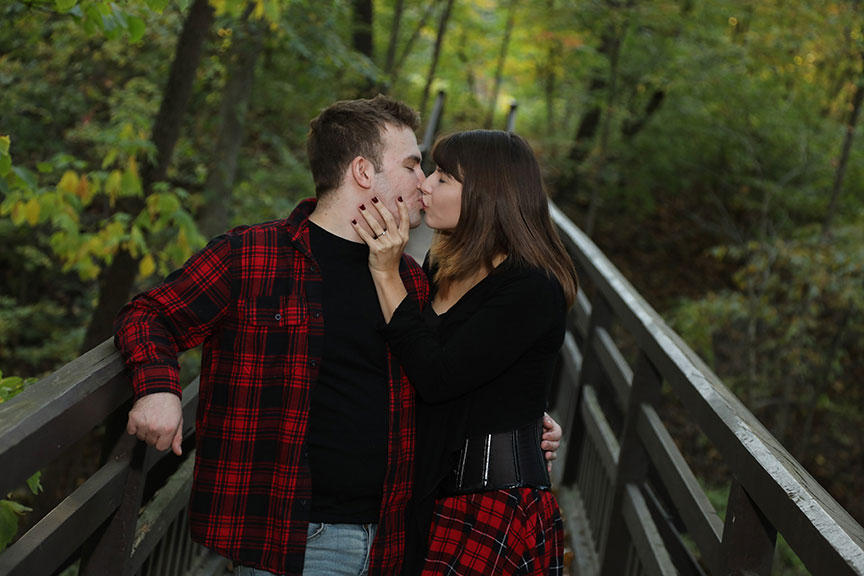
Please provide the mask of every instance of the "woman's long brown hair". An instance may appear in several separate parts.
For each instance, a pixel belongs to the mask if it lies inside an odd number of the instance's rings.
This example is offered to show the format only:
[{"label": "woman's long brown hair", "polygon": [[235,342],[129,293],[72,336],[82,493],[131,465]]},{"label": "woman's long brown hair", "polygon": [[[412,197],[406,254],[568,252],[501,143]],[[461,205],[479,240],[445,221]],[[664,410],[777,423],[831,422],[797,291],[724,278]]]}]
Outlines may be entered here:
[{"label": "woman's long brown hair", "polygon": [[445,136],[436,143],[431,155],[438,168],[455,178],[462,184],[461,213],[455,229],[436,233],[430,254],[431,262],[438,266],[434,280],[444,295],[452,284],[481,270],[493,271],[493,258],[504,254],[518,265],[528,266],[544,270],[556,277],[563,289],[569,307],[575,301],[578,285],[575,269],[552,223],[539,167],[531,147],[520,137],[507,131],[475,130]]}]

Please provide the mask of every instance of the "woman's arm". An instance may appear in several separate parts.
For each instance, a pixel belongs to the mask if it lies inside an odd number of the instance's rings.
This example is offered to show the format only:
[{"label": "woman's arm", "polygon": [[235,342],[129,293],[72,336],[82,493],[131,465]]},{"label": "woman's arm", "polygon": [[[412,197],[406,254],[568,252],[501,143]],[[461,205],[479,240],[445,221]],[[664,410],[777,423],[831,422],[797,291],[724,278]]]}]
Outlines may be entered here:
[{"label": "woman's arm", "polygon": [[361,213],[375,236],[370,235],[356,220],[351,221],[354,229],[370,248],[369,266],[385,321],[389,323],[395,310],[408,294],[399,273],[399,265],[403,251],[409,239],[410,219],[407,207],[400,195],[397,201],[400,219],[398,226],[390,212],[378,199],[373,199],[372,206],[374,206],[384,223],[383,224],[365,208],[361,208]]}]

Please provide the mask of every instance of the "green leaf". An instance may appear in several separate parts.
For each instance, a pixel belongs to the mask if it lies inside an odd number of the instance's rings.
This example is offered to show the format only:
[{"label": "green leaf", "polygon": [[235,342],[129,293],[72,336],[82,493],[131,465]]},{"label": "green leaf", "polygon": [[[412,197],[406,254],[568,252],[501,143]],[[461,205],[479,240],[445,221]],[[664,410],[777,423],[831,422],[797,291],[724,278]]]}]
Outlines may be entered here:
[{"label": "green leaf", "polygon": [[29,188],[34,190],[38,187],[38,183],[34,174],[29,170],[20,166],[12,167],[12,172],[18,177],[25,186]]},{"label": "green leaf", "polygon": [[11,388],[18,386],[22,382],[23,378],[19,377],[8,377],[1,380],[3,386]]},{"label": "green leaf", "polygon": [[77,0],[55,0],[55,4],[58,12],[65,13],[71,10],[77,4]]},{"label": "green leaf", "polygon": [[18,516],[32,510],[16,502],[8,500],[0,500],[0,552],[2,552],[14,538],[18,530]]},{"label": "green leaf", "polygon": [[99,30],[104,30],[102,15],[98,4],[90,4],[85,9],[86,18],[84,22],[85,26],[85,30],[89,33],[93,33]]},{"label": "green leaf", "polygon": [[123,172],[121,179],[121,196],[134,196],[141,195],[141,184],[139,179],[136,174],[128,170]]},{"label": "green leaf", "polygon": [[8,155],[11,143],[10,137],[4,135],[0,137],[0,155]]},{"label": "green leaf", "polygon": [[129,32],[130,42],[135,43],[139,42],[143,37],[146,30],[146,25],[142,18],[135,16],[127,16],[127,25]]},{"label": "green leaf", "polygon": [[0,508],[6,508],[12,512],[17,515],[22,515],[28,512],[32,512],[32,509],[17,502],[10,500],[0,500]]},{"label": "green leaf", "polygon": [[41,471],[38,471],[29,478],[26,481],[29,488],[33,494],[38,494],[44,490],[41,484]]},{"label": "green leaf", "polygon": [[38,172],[43,173],[51,173],[54,169],[51,163],[47,162],[39,162],[36,167]]},{"label": "green leaf", "polygon": [[[158,13],[162,13],[164,9],[168,6],[170,0],[146,0],[147,6],[152,10]],[[185,9],[185,6],[181,5],[181,9]],[[185,3],[188,4],[188,2]]]},{"label": "green leaf", "polygon": [[2,155],[0,158],[0,177],[4,177],[8,174],[11,169],[12,165],[11,161],[11,157],[7,155]]},{"label": "green leaf", "polygon": [[4,550],[16,535],[18,528],[18,520],[16,515],[9,508],[3,505],[8,501],[2,500],[0,503],[0,553]]}]

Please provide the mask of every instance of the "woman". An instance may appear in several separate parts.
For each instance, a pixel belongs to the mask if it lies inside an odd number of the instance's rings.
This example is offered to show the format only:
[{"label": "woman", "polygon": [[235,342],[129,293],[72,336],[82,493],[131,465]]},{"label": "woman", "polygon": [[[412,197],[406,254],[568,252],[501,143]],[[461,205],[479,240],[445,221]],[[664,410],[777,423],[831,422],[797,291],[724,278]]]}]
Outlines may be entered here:
[{"label": "woman", "polygon": [[527,142],[510,132],[472,131],[447,136],[437,143],[432,154],[438,168],[420,186],[427,225],[437,230],[425,267],[432,283],[431,302],[423,308],[408,298],[398,272],[399,257],[408,239],[408,209],[399,198],[400,224],[380,202],[373,201],[378,216],[360,210],[374,236],[354,221],[353,226],[370,248],[370,268],[387,325],[382,330],[391,350],[397,355],[419,395],[417,423],[417,466],[406,572],[429,574],[561,574],[563,567],[562,524],[540,447],[541,422],[557,355],[563,341],[566,311],[576,298],[577,280],[573,266],[552,224],[537,162]]}]

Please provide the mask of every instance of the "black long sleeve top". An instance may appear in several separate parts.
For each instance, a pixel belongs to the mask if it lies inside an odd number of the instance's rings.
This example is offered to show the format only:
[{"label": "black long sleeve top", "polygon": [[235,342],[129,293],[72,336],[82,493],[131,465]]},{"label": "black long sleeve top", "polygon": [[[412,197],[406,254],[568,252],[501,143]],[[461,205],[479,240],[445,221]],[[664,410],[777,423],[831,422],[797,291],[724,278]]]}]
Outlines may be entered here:
[{"label": "black long sleeve top", "polygon": [[398,358],[418,393],[417,437],[414,499],[416,528],[425,532],[439,482],[453,469],[456,457],[466,438],[511,430],[540,418],[544,411],[554,372],[556,356],[563,342],[566,318],[566,305],[563,291],[557,279],[541,270],[522,267],[507,259],[444,313],[438,316],[430,304],[421,312],[418,303],[407,298],[401,303],[382,332],[392,351]]}]

